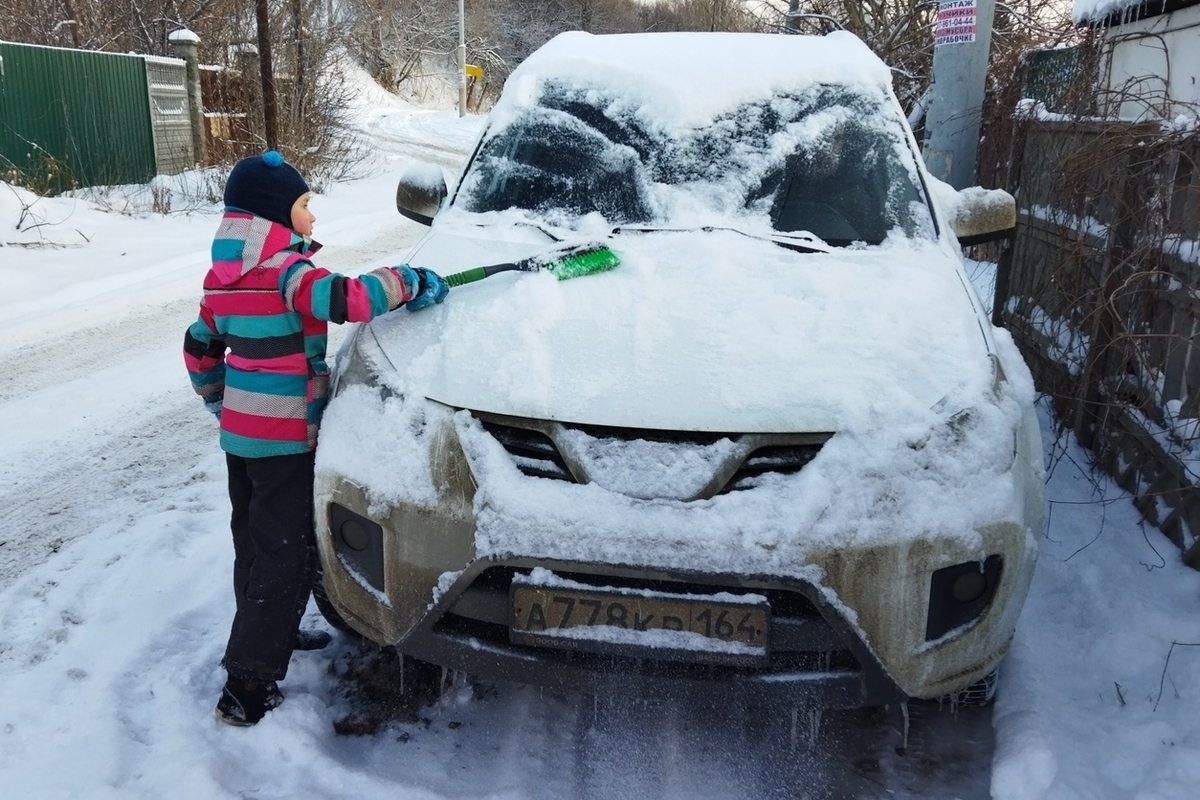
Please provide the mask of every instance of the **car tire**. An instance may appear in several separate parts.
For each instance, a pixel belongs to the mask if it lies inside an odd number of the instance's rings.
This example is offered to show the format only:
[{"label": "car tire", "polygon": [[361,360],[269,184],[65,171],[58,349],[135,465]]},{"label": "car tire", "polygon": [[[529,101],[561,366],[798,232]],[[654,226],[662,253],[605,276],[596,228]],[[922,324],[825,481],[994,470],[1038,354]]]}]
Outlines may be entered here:
[{"label": "car tire", "polygon": [[946,696],[952,707],[965,708],[981,708],[988,707],[994,702],[998,679],[998,669],[992,671],[978,681]]},{"label": "car tire", "polygon": [[325,590],[323,572],[318,564],[312,587],[312,597],[318,610],[329,625],[338,631],[355,639],[364,638],[342,618],[330,600]]}]

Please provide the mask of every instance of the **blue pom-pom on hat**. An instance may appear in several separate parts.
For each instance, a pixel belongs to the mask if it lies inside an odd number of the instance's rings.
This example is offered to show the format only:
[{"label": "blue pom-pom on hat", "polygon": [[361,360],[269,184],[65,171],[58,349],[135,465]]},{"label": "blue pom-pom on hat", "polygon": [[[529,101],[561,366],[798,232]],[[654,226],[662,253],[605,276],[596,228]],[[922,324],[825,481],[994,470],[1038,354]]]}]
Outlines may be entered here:
[{"label": "blue pom-pom on hat", "polygon": [[271,150],[261,155],[241,159],[232,170],[225,186],[224,201],[226,206],[245,211],[291,228],[291,209],[297,199],[310,191],[308,184],[296,169],[284,159],[278,151]]}]

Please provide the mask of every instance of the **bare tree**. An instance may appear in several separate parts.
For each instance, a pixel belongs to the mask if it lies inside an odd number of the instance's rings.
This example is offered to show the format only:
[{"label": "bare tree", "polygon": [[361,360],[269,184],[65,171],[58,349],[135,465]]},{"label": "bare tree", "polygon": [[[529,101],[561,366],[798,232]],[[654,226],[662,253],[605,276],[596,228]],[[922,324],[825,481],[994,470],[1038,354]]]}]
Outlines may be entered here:
[{"label": "bare tree", "polygon": [[274,150],[278,145],[277,107],[271,49],[270,21],[268,0],[256,0],[256,24],[262,92],[264,128],[267,146]]}]

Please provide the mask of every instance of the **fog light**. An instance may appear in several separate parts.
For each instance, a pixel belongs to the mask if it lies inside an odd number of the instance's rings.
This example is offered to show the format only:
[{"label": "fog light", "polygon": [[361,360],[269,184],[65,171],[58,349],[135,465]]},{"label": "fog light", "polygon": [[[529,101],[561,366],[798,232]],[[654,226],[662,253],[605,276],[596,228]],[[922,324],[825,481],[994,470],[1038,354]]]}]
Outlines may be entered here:
[{"label": "fog light", "polygon": [[385,590],[384,530],[378,523],[337,503],[330,503],[328,509],[328,530],[337,558],[348,571],[374,589],[381,591]]},{"label": "fog light", "polygon": [[362,525],[355,520],[346,520],[341,524],[339,532],[342,540],[347,546],[353,550],[360,552],[366,550],[369,544],[368,534]]},{"label": "fog light", "polygon": [[954,581],[952,592],[954,599],[961,603],[971,603],[982,597],[987,588],[987,581],[983,571],[978,572],[968,572],[961,575]]},{"label": "fog light", "polygon": [[932,573],[930,580],[926,638],[927,642],[937,640],[972,623],[984,613],[991,604],[1000,582],[1003,560],[999,554],[986,556],[982,563],[978,561],[965,562],[937,570]]}]

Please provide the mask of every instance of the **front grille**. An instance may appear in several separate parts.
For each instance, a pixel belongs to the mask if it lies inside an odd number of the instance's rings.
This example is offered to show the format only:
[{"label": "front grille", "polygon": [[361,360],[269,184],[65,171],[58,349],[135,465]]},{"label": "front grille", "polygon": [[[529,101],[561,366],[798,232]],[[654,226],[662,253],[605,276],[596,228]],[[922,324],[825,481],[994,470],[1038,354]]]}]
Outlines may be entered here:
[{"label": "front grille", "polygon": [[823,443],[766,446],[754,450],[734,474],[724,488],[723,492],[738,491],[753,488],[764,474],[771,473],[788,474],[798,472],[816,457],[823,445]]},{"label": "front grille", "polygon": [[562,426],[572,430],[577,430],[595,439],[615,439],[623,441],[643,441],[665,443],[687,444],[699,446],[710,446],[723,439],[730,439],[735,441],[739,438],[739,434],[712,433],[689,431],[632,428],[605,426],[571,424]]},{"label": "front grille", "polygon": [[518,469],[527,476],[575,482],[575,478],[568,469],[552,440],[546,435],[538,431],[481,420],[484,429],[498,441],[512,457]]},{"label": "front grille", "polygon": [[[550,434],[546,430],[507,424],[490,415],[478,416],[483,427],[509,453],[518,469],[527,476],[574,482],[588,482],[593,476],[574,474]],[[720,493],[750,489],[757,485],[763,476],[770,473],[787,474],[798,472],[816,457],[831,434],[802,434],[797,436],[771,435],[776,441],[800,438],[800,443],[765,444],[752,450],[721,489]],[[734,434],[627,428],[571,424],[549,430],[577,431],[596,440],[627,442],[639,441],[676,444],[683,446],[710,447],[722,440],[741,442],[746,434]],[[587,472],[588,465],[576,463],[576,469]]]}]

